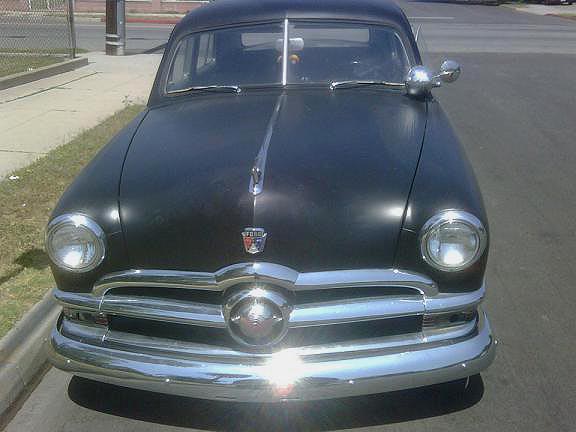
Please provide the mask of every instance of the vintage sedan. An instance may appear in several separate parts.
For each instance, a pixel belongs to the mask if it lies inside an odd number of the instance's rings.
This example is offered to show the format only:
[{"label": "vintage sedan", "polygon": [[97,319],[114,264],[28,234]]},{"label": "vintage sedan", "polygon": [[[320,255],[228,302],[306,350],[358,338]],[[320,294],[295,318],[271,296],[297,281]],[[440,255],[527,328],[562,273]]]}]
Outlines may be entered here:
[{"label": "vintage sedan", "polygon": [[207,399],[263,402],[318,399],[377,393],[454,381],[462,382],[489,366],[495,355],[495,341],[481,303],[485,294],[484,276],[488,252],[488,226],[480,192],[467,158],[431,89],[458,78],[460,66],[447,60],[436,74],[424,68],[410,24],[400,8],[383,0],[220,0],[191,12],[176,26],[167,45],[146,109],[99,153],[62,196],[47,227],[46,244],[56,282],[55,296],[64,310],[48,342],[51,361],[56,367],[86,378],[129,387]]}]

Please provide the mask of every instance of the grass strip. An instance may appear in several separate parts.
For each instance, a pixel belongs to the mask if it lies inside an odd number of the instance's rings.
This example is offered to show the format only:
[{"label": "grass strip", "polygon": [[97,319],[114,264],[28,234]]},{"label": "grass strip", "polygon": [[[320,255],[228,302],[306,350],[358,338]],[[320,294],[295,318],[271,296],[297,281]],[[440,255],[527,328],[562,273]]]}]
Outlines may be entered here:
[{"label": "grass strip", "polygon": [[95,127],[85,131],[68,143],[53,150],[27,167],[17,170],[4,180],[0,181],[0,337],[6,334],[12,327],[54,284],[50,271],[48,259],[43,249],[44,229],[49,216],[59,197],[80,171],[107,142],[144,108],[140,105],[132,105],[116,113]]},{"label": "grass strip", "polygon": [[62,62],[64,59],[63,57],[43,55],[36,56],[34,55],[0,55],[0,77],[2,77],[18,73],[30,71],[43,67]]}]

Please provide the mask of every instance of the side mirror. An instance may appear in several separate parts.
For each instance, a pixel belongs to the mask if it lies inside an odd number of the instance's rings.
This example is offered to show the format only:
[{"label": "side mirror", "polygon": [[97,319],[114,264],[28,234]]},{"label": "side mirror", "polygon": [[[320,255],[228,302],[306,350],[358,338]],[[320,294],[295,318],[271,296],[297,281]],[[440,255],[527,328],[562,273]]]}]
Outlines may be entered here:
[{"label": "side mirror", "polygon": [[422,96],[429,92],[435,86],[434,81],[428,69],[423,66],[413,66],[409,71],[405,82],[407,94],[413,96]]},{"label": "side mirror", "polygon": [[439,80],[446,83],[451,83],[455,81],[460,77],[461,73],[461,66],[457,62],[449,60],[445,60],[441,65],[439,74],[434,77],[435,80]]},{"label": "side mirror", "polygon": [[426,94],[436,87],[440,87],[442,83],[451,83],[457,80],[461,73],[461,67],[456,61],[446,60],[441,65],[439,73],[433,76],[428,69],[423,66],[414,66],[409,71],[405,82],[407,94],[414,96],[421,96]]}]

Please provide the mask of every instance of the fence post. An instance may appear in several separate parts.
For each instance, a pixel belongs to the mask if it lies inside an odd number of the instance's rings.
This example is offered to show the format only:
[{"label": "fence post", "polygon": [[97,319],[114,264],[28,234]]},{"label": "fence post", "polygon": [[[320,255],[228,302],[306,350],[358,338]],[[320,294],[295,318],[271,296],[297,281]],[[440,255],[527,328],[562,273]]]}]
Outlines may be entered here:
[{"label": "fence post", "polygon": [[71,44],[70,57],[75,59],[76,55],[76,34],[75,30],[74,7],[74,0],[68,0],[68,18],[69,22],[70,40]]}]

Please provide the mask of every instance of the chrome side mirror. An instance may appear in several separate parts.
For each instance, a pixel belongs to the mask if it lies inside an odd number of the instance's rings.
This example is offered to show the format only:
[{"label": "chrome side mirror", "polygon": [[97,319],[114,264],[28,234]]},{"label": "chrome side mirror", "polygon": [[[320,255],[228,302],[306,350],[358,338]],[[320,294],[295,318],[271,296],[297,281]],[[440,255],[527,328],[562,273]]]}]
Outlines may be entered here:
[{"label": "chrome side mirror", "polygon": [[435,85],[432,77],[428,69],[423,66],[413,66],[409,71],[405,82],[407,94],[413,96],[420,96],[424,95],[430,91]]},{"label": "chrome side mirror", "polygon": [[435,75],[431,74],[428,69],[423,66],[414,66],[409,71],[405,82],[407,94],[414,96],[421,96],[426,94],[436,87],[440,87],[442,83],[451,83],[457,80],[461,73],[461,67],[456,61],[446,60],[441,65],[439,73]]},{"label": "chrome side mirror", "polygon": [[461,66],[457,62],[449,60],[445,60],[442,64],[440,68],[440,72],[433,78],[436,80],[447,83],[451,83],[455,81],[460,77],[461,71]]}]

